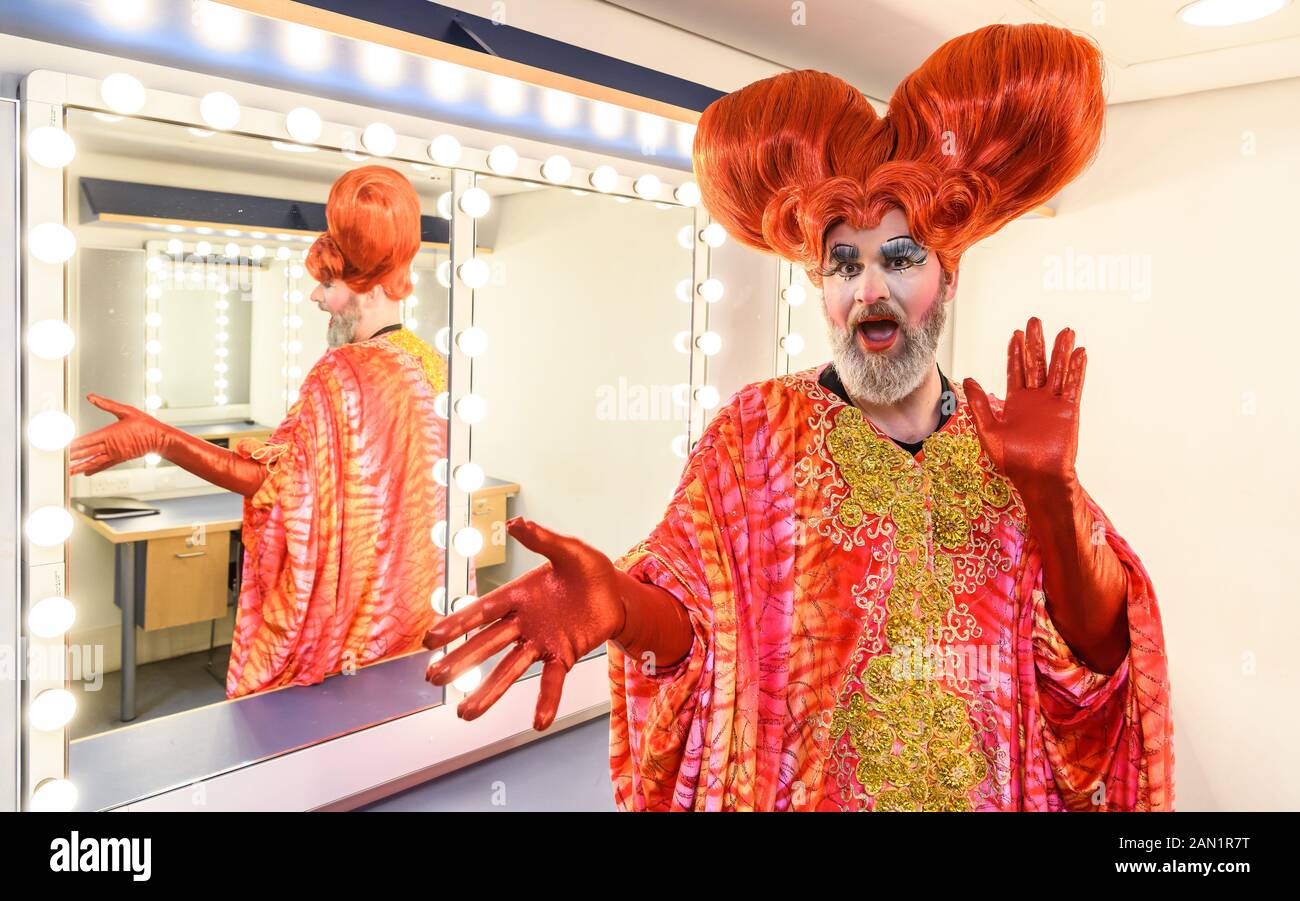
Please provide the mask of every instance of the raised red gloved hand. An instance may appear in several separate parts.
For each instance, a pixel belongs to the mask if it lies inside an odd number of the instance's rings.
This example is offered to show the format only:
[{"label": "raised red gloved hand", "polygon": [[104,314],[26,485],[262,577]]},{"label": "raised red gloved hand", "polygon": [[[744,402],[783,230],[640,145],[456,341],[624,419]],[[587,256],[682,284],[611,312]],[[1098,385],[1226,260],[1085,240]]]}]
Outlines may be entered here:
[{"label": "raised red gloved hand", "polygon": [[1129,648],[1126,615],[1127,573],[1089,510],[1075,470],[1078,446],[1080,401],[1087,360],[1084,348],[1074,348],[1074,332],[1066,327],[1057,335],[1049,367],[1046,361],[1041,320],[1031,316],[1025,332],[1015,331],[1008,347],[1007,394],[1000,417],[994,415],[985,392],[974,379],[965,379],[963,383],[981,441],[994,466],[1006,475],[1022,497],[1032,533],[1037,537],[1043,560],[1043,582],[1049,613],[1061,634],[1085,663],[1095,670],[1111,674],[1122,662]]},{"label": "raised red gloved hand", "polygon": [[93,475],[109,467],[153,452],[211,483],[248,497],[255,494],[265,478],[267,470],[262,464],[163,423],[139,409],[90,393],[87,398],[94,405],[116,416],[118,421],[75,439],[69,449],[69,473]]},{"label": "raised red gloved hand", "polygon": [[617,569],[605,554],[576,538],[553,533],[538,524],[515,517],[507,522],[507,531],[524,546],[547,557],[549,561],[502,586],[438,622],[424,637],[425,648],[437,649],[480,626],[491,624],[427,668],[426,679],[436,685],[444,685],[514,642],[517,646],[502,658],[481,685],[458,706],[458,716],[470,721],[489,709],[534,662],[543,660],[539,698],[535,709],[534,728],[540,731],[549,727],[556,718],[564,676],[580,658],[606,641],[615,640],[634,658],[678,662],[689,653],[694,634],[684,606],[666,590],[638,581]]}]

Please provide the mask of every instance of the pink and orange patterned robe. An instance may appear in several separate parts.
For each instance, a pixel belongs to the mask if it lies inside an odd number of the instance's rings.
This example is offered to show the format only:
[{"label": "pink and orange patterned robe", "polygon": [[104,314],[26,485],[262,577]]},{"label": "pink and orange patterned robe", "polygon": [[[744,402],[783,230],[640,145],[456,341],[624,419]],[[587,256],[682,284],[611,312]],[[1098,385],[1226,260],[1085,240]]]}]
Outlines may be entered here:
[{"label": "pink and orange patterned robe", "polygon": [[817,368],[747,386],[715,415],[693,453],[661,524],[616,564],[636,578],[668,589],[686,605],[696,634],[690,655],[673,669],[656,669],[610,645],[612,774],[616,804],[626,810],[1169,810],[1174,803],[1172,721],[1161,621],[1152,584],[1137,556],[1091,499],[1087,500],[1127,572],[1131,651],[1114,675],[1093,672],[1073,655],[1046,613],[1039,552],[1018,494],[983,453],[960,383],[952,382],[958,408],[913,458],[851,406],[818,384]]},{"label": "pink and orange patterned robe", "polygon": [[227,678],[229,699],[278,686],[316,684],[328,675],[417,649],[434,618],[431,595],[444,582],[444,553],[432,541],[432,528],[445,516],[446,490],[433,479],[434,463],[446,455],[447,421],[435,412],[436,396],[446,388],[445,363],[430,347],[404,328],[327,351],[308,374],[287,417],[265,443],[244,439],[238,452],[269,463],[270,472],[256,495],[245,500],[242,538],[245,549],[242,585]]}]

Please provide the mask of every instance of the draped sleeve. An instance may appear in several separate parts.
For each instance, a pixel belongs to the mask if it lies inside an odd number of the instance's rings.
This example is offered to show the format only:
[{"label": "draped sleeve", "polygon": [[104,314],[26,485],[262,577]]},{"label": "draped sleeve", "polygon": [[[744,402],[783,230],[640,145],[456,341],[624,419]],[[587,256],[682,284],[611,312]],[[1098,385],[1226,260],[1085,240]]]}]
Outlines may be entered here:
[{"label": "draped sleeve", "polygon": [[237,447],[239,454],[264,462],[269,472],[256,494],[245,500],[242,532],[245,549],[242,589],[227,679],[227,696],[232,698],[260,689],[288,683],[310,673],[312,682],[323,679],[329,666],[324,651],[330,641],[321,631],[333,617],[338,587],[338,565],[329,565],[340,557],[341,479],[348,403],[347,385],[355,378],[339,353],[331,350],[310,370],[288,415],[265,442],[242,440]]},{"label": "draped sleeve", "polygon": [[745,528],[744,500],[737,462],[735,401],[714,417],[690,457],[664,517],[648,537],[614,563],[636,579],[659,586],[674,595],[687,609],[695,634],[689,655],[670,669],[656,669],[647,662],[629,658],[615,643],[608,644],[611,685],[611,767],[616,805],[623,810],[716,810],[724,806],[723,785],[730,763],[730,732],[735,711],[737,659],[737,596],[743,576],[735,563],[740,557],[733,545]]},{"label": "draped sleeve", "polygon": [[1140,560],[1086,491],[1084,496],[1095,521],[1104,526],[1104,537],[1123,565],[1127,579],[1126,607],[1130,642],[1130,652],[1113,674],[1096,673],[1077,657],[1060,634],[1047,611],[1040,550],[1031,534],[1018,587],[1022,603],[1017,632],[1019,680],[1025,704],[1025,808],[1033,809],[1112,810],[1172,810],[1174,797],[1173,772],[1173,729],[1169,680],[1161,620],[1151,579]]}]

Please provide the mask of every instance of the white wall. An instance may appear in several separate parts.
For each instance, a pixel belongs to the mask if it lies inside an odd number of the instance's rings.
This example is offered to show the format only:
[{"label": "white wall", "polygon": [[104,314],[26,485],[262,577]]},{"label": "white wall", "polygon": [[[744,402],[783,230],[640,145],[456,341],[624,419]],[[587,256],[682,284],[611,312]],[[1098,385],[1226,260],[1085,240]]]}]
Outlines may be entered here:
[{"label": "white wall", "polygon": [[[520,483],[522,492],[511,502],[510,515],[524,515],[557,532],[576,535],[610,555],[621,554],[647,535],[662,517],[686,462],[672,452],[672,438],[685,430],[684,407],[637,408],[637,397],[650,400],[689,380],[689,358],[673,348],[675,333],[689,328],[690,308],[673,296],[677,281],[691,276],[691,253],[676,243],[677,230],[691,221],[689,210],[661,209],[642,201],[621,204],[604,195],[575,196],[565,189],[548,188],[493,198],[499,212],[490,262],[494,280],[474,293],[474,322],[489,333],[489,350],[473,362],[472,390],[486,399],[489,415],[472,429],[471,456],[490,476]],[[481,579],[500,582],[543,562],[511,539],[506,564],[483,569]]]},{"label": "white wall", "polygon": [[[1300,780],[1294,765],[1300,722],[1294,700],[1300,669],[1291,641],[1300,629],[1300,607],[1289,577],[1300,558],[1300,484],[1293,467],[1300,444],[1291,383],[1300,312],[1292,271],[1299,243],[1300,78],[1110,108],[1106,141],[1098,162],[1062,195],[1057,219],[1017,221],[966,254],[957,300],[956,365],[959,376],[975,376],[989,390],[1004,393],[1007,339],[1032,313],[1042,317],[1049,346],[1059,328],[1070,325],[1090,354],[1081,416],[1080,479],[1141,557],[1157,589],[1170,660],[1175,730],[1177,797],[1180,809],[1295,809],[1300,806]],[[1090,290],[1077,280],[1059,285],[1044,281],[1058,264],[1099,262],[1103,255],[1137,255],[1133,275]]]}]

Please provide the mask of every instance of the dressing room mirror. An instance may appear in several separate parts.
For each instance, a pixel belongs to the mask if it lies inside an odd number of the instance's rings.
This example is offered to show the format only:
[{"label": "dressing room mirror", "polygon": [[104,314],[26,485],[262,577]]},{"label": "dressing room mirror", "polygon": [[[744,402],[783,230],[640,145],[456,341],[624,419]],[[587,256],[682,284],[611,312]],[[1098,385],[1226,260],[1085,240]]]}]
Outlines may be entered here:
[{"label": "dressing room mirror", "polygon": [[[67,221],[80,249],[69,267],[69,321],[79,339],[69,360],[70,407],[79,435],[109,424],[114,417],[86,401],[89,392],[108,397],[230,449],[243,438],[266,439],[293,407],[304,379],[327,349],[328,315],[311,300],[316,284],[303,266],[306,251],[325,226],[324,205],[331,185],[342,173],[368,162],[380,162],[407,175],[422,199],[422,246],[412,268],[414,289],[400,304],[402,323],[432,346],[449,321],[449,170],[391,159],[376,161],[334,150],[68,108],[65,125],[78,150],[66,173]],[[67,579],[79,610],[69,641],[103,656],[87,665],[99,677],[75,683],[78,713],[70,728],[69,769],[82,787],[80,807],[108,807],[442,703],[444,691],[421,678],[428,653],[410,649],[311,684],[272,689],[226,700],[226,679],[244,559],[240,530],[245,500],[151,455],[70,481],[74,522]],[[178,734],[201,753],[171,755]]]},{"label": "dressing room mirror", "polygon": [[[646,537],[661,519],[685,461],[689,393],[694,209],[515,179],[479,175],[476,182],[492,199],[488,213],[476,221],[476,245],[490,249],[488,281],[473,293],[473,337],[455,336],[458,348],[472,347],[471,390],[485,401],[486,414],[471,427],[472,461],[482,469],[486,483],[471,496],[472,522],[484,536],[484,547],[470,562],[479,597],[546,561],[506,535],[505,520],[519,514],[558,533],[575,535],[615,559]],[[480,666],[471,680],[490,673],[500,654]],[[541,672],[537,663],[522,678]],[[603,644],[589,656],[606,653]]]}]

